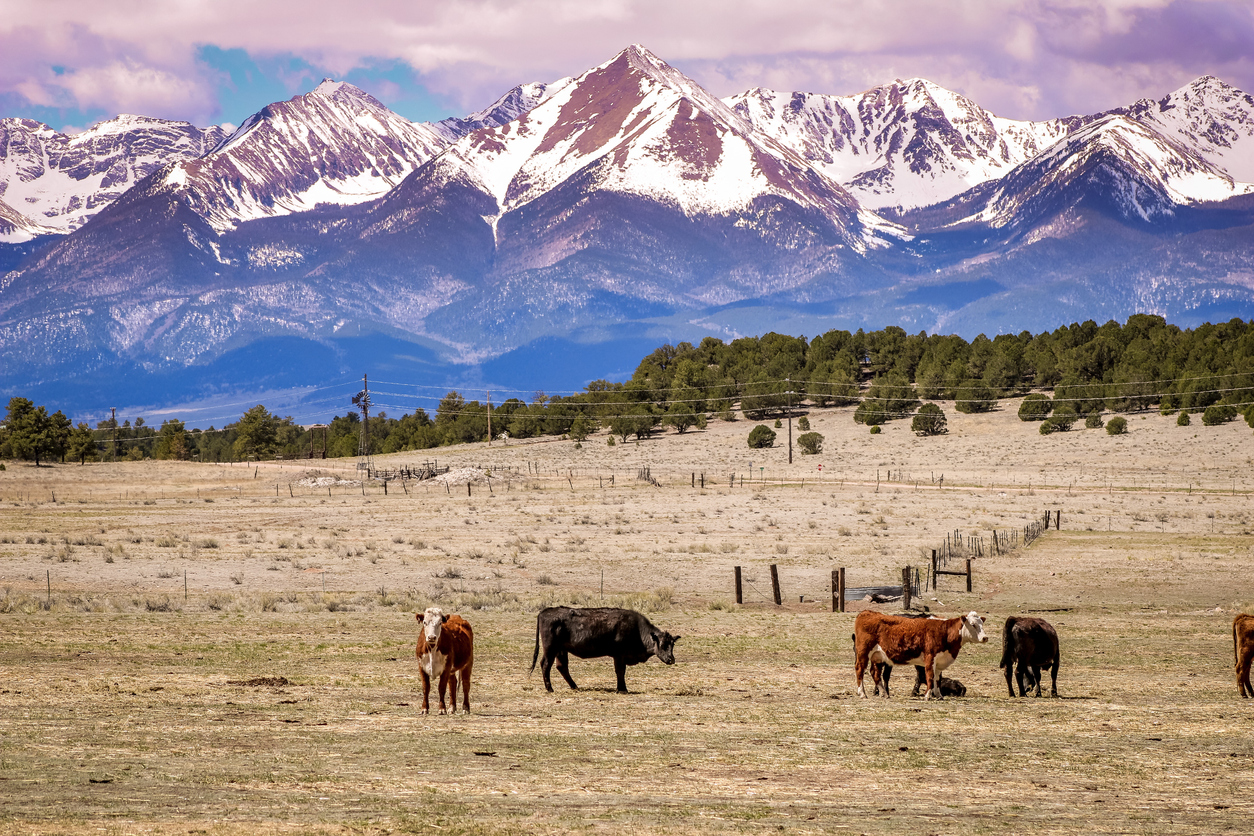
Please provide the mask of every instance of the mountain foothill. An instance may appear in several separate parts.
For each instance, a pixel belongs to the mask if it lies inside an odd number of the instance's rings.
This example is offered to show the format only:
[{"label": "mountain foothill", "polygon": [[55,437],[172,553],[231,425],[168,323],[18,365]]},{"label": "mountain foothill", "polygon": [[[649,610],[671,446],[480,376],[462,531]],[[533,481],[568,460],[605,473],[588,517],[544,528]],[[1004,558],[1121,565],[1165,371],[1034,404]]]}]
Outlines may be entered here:
[{"label": "mountain foothill", "polygon": [[70,137],[27,119],[0,119],[0,366],[6,391],[98,381],[141,388],[191,368],[210,389],[307,386],[337,364],[346,370],[371,357],[409,374],[525,358],[532,347],[572,346],[608,368],[578,370],[586,382],[650,343],[896,325],[913,332],[995,335],[1152,313],[1184,326],[1252,315],[1254,296],[1254,98],[1212,76],[1114,110],[1035,122],[998,117],[964,96],[922,79],[899,80],[850,96],[760,89],[720,99],[643,47],[633,46],[575,78],[519,85],[479,112],[434,123],[412,123],[351,84],[326,80],[306,94],[269,105],[232,130],[123,115]]}]

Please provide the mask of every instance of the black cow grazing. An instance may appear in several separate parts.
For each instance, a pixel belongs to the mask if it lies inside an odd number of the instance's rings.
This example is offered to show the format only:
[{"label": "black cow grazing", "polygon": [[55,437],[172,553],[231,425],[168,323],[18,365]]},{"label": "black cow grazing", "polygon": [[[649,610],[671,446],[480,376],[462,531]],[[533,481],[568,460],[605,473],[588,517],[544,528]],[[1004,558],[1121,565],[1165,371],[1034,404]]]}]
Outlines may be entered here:
[{"label": "black cow grazing", "polygon": [[568,670],[568,653],[581,658],[613,657],[619,693],[626,693],[625,666],[644,663],[654,654],[667,665],[674,664],[674,645],[681,638],[658,629],[643,615],[630,609],[550,607],[538,613],[535,650],[531,667],[533,672],[539,657],[546,691],[553,691],[550,676],[551,667],[555,661],[558,671],[572,689],[578,688]]},{"label": "black cow grazing", "polygon": [[1060,657],[1058,636],[1053,626],[1043,619],[1023,616],[1011,616],[1006,621],[1003,636],[1003,654],[1000,665],[1004,672],[1009,694],[1013,698],[1015,694],[1012,682],[1012,669],[1018,682],[1019,696],[1024,697],[1029,689],[1035,686],[1035,697],[1042,697],[1041,682],[1041,667],[1049,668],[1051,673],[1051,697],[1058,697],[1056,683]]}]

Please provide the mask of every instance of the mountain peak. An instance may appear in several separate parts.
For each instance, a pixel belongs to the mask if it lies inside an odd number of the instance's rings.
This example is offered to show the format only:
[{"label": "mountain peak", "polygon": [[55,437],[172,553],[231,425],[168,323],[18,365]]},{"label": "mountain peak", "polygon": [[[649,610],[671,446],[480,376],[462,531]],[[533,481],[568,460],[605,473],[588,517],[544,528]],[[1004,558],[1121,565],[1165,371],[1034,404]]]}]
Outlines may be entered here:
[{"label": "mountain peak", "polygon": [[322,80],[312,92],[313,93],[328,96],[334,96],[345,84],[345,82],[336,81],[328,77]]}]

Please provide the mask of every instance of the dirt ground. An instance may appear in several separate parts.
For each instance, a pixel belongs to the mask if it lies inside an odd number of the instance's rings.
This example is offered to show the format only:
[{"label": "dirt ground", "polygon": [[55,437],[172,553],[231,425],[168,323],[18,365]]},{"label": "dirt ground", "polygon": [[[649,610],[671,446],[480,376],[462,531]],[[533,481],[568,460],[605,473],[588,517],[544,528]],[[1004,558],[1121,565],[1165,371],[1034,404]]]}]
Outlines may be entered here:
[{"label": "dirt ground", "polygon": [[[812,427],[827,438],[823,454],[788,458],[784,428],[772,450],[749,450],[746,420],[609,447],[604,432],[587,440],[475,445],[375,458],[379,467],[437,462],[494,474],[473,482],[360,484],[353,460],[215,465],[151,462],[43,467],[7,462],[0,491],[0,830],[18,833],[654,833],[729,832],[976,833],[1244,833],[1254,804],[1254,702],[1239,699],[1232,671],[1231,622],[1236,611],[1254,611],[1254,436],[1245,425],[1175,427],[1174,417],[1131,416],[1126,437],[1088,429],[1042,437],[1009,406],[986,416],[949,415],[950,435],[921,440],[899,421],[873,437],[843,409],[810,411]],[[949,672],[967,685],[968,697],[934,702],[909,698],[908,671],[899,671],[892,700],[854,697],[851,613],[830,613],[832,569],[845,566],[850,587],[889,584],[954,535],[984,538],[970,594],[959,577],[943,577],[914,604],[948,616],[975,609],[988,618],[990,644],[966,647]],[[628,670],[629,695],[616,694],[609,660],[571,661],[580,690],[547,692],[530,666],[536,610],[551,603],[637,607],[680,639],[672,668],[655,661]],[[422,716],[414,614],[432,603],[462,614],[475,626],[476,659],[470,716]],[[1021,612],[1047,617],[1062,636],[1061,699],[1009,699],[998,665],[1003,620]],[[1018,532],[1051,509],[1063,524],[1029,545],[993,555],[988,532]],[[734,603],[733,566],[743,566],[745,604]],[[778,566],[783,606],[771,601],[770,564]]]}]

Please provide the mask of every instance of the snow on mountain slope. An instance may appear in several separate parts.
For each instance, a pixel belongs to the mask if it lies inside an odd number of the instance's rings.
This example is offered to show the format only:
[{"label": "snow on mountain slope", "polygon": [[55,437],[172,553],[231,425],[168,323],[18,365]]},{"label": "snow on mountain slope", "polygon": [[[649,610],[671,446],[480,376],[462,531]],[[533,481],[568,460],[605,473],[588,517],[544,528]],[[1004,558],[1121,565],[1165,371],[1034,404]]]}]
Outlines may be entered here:
[{"label": "snow on mountain slope", "polygon": [[642,47],[633,46],[566,85],[517,120],[494,129],[475,132],[456,143],[438,159],[433,177],[468,178],[497,200],[499,217],[523,207],[582,173],[594,172],[595,182],[584,187],[645,197],[675,207],[686,216],[721,215],[748,207],[758,198],[771,194],[820,213],[839,228],[869,236],[857,246],[879,240],[869,229],[890,227],[868,213],[860,213],[848,194],[789,148],[754,130],[731,108]]},{"label": "snow on mountain slope", "polygon": [[198,128],[189,123],[121,115],[70,137],[33,120],[12,118],[0,119],[0,198],[35,224],[65,233],[79,227],[137,182],[170,162],[200,157],[227,136],[222,127]]},{"label": "snow on mountain slope", "polygon": [[787,93],[757,88],[724,100],[758,131],[787,145],[825,174],[843,184],[864,206],[873,209],[892,206],[912,208],[946,200],[978,184],[1001,176],[1066,135],[1074,120],[1020,121],[996,117],[969,99],[923,79],[912,79],[881,86],[853,96]]},{"label": "snow on mountain slope", "polygon": [[15,210],[4,202],[0,200],[0,243],[12,244],[17,243],[23,243],[41,235],[57,234],[62,231],[53,228],[39,225]]},{"label": "snow on mountain slope", "polygon": [[569,77],[550,84],[535,82],[514,87],[486,108],[463,117],[452,117],[434,123],[433,127],[440,132],[451,142],[479,129],[499,127],[527,112],[571,82]]},{"label": "snow on mountain slope", "polygon": [[180,163],[166,177],[167,185],[183,190],[188,204],[220,232],[233,228],[243,221],[310,210],[321,204],[353,205],[382,196],[447,145],[448,139],[432,126],[410,122],[351,84],[325,80],[310,93],[268,106],[247,120],[236,132],[205,157]]},{"label": "snow on mountain slope", "polygon": [[1140,121],[1114,113],[1080,129],[994,183],[958,198],[955,203],[969,202],[974,211],[954,224],[983,223],[995,228],[1027,226],[1082,200],[1105,201],[1126,219],[1151,223],[1174,216],[1178,207],[1224,200],[1239,195],[1254,193],[1254,186],[1236,182],[1224,171]]},{"label": "snow on mountain slope", "polygon": [[1239,182],[1254,183],[1254,97],[1212,76],[1203,76],[1157,101],[1145,99],[1112,112],[1127,115],[1150,126],[1220,168]]}]

